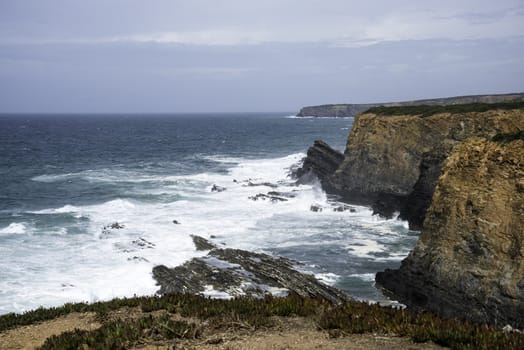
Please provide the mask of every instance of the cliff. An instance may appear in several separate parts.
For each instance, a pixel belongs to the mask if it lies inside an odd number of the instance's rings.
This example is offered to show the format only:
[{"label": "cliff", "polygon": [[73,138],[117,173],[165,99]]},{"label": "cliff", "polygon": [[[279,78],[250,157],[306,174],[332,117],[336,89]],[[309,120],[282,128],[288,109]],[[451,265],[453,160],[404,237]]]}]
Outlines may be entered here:
[{"label": "cliff", "polygon": [[344,159],[344,155],[338,151],[331,148],[328,144],[321,140],[315,140],[313,146],[308,149],[307,155],[301,168],[297,169],[293,176],[298,177],[300,182],[311,182],[311,176],[315,176],[322,182],[322,186],[326,189],[330,185],[329,181],[325,181],[337,170]]},{"label": "cliff", "polygon": [[327,190],[343,197],[346,201],[373,206],[375,211],[385,216],[392,216],[394,212],[401,211],[401,217],[409,221],[412,228],[419,229],[422,223],[426,209],[429,205],[442,162],[456,145],[470,137],[478,136],[491,138],[496,134],[517,132],[524,129],[524,103],[514,103],[501,105],[485,110],[484,105],[465,105],[434,109],[427,107],[406,108],[394,110],[398,115],[387,114],[388,109],[382,109],[378,112],[361,114],[356,118],[349,136],[343,160],[337,170],[325,179],[321,173],[317,174],[326,185]]},{"label": "cliff", "polygon": [[443,106],[460,104],[479,103],[495,103],[524,100],[524,93],[514,93],[510,94],[484,95],[463,96],[446,98],[428,99],[412,101],[365,104],[328,104],[324,105],[303,107],[296,116],[300,117],[353,117],[373,107],[383,106],[387,107],[400,106],[425,105],[432,105]]},{"label": "cliff", "polygon": [[[413,309],[431,310],[448,317],[464,318],[477,322],[486,322],[502,326],[508,323],[519,328],[524,326],[524,145],[521,131],[519,137],[512,141],[494,142],[479,138],[470,139],[455,147],[444,164],[424,224],[422,233],[416,247],[404,261],[398,270],[388,270],[377,274],[376,281]],[[520,113],[520,124],[524,118]]]}]

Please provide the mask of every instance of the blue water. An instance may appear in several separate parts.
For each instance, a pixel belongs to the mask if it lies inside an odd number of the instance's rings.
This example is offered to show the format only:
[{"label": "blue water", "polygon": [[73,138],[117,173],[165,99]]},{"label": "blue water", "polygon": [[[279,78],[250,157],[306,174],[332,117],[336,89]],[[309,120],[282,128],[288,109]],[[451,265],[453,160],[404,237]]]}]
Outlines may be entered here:
[{"label": "blue water", "polygon": [[[191,234],[199,234],[229,246],[287,256],[304,263],[302,268],[360,298],[378,300],[385,298],[373,286],[373,273],[387,267],[395,267],[415,243],[416,233],[408,231],[404,222],[374,218],[368,208],[360,208],[356,211],[339,213],[331,210],[336,204],[316,185],[296,186],[288,176],[289,168],[299,163],[315,139],[322,139],[342,151],[353,119],[310,119],[290,118],[282,114],[227,114],[145,115],[0,115],[0,313],[61,304],[68,301],[92,301],[136,294],[153,294],[157,288],[151,276],[151,268],[157,264],[174,266],[198,255],[189,238]],[[250,196],[272,190],[296,193],[288,202],[276,203],[249,200]],[[228,189],[223,193],[210,192],[214,183]],[[321,213],[313,213],[308,208],[313,204],[325,207]],[[247,186],[248,181],[255,183],[271,183],[272,186]],[[124,228],[115,230],[107,227],[118,221]],[[146,246],[139,244],[141,239],[151,243]],[[173,225],[175,219],[183,224]]]}]

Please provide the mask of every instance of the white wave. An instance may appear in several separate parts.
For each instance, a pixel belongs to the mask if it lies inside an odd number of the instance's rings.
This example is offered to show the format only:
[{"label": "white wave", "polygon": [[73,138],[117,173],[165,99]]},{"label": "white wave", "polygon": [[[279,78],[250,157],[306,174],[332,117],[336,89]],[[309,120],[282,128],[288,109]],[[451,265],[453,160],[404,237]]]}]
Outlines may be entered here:
[{"label": "white wave", "polygon": [[328,285],[333,285],[339,280],[341,276],[338,275],[333,273],[318,273],[314,275],[316,279],[317,279]]},{"label": "white wave", "polygon": [[72,213],[76,213],[82,210],[78,207],[71,205],[66,205],[58,208],[52,208],[44,209],[36,211],[32,211],[29,213],[38,214],[53,214]]},{"label": "white wave", "polygon": [[36,176],[30,179],[33,181],[47,183],[52,183],[66,180],[76,175],[72,173],[68,173],[66,174],[47,174]]},{"label": "white wave", "polygon": [[371,253],[378,253],[383,252],[387,249],[385,246],[372,239],[359,239],[356,243],[348,245],[347,248],[353,254],[360,257],[371,257]]},{"label": "white wave", "polygon": [[233,296],[227,293],[215,290],[212,285],[206,285],[205,288],[204,292],[202,294],[207,297],[219,299],[231,299],[234,297]]},{"label": "white wave", "polygon": [[375,280],[375,274],[373,273],[364,273],[360,274],[352,274],[347,277],[352,277],[360,279],[366,282],[374,282]]},{"label": "white wave", "polygon": [[[25,244],[4,249],[0,248],[0,297],[0,313],[22,311],[42,305],[51,306],[70,301],[94,301],[127,296],[153,294],[158,288],[150,272],[155,265],[177,266],[194,257],[204,256],[206,252],[196,251],[190,235],[195,234],[208,238],[217,245],[256,251],[270,251],[276,247],[293,251],[302,247],[308,249],[334,247],[346,248],[351,253],[335,259],[352,259],[356,256],[373,259],[402,259],[408,251],[391,250],[389,246],[404,238],[407,230],[400,221],[374,218],[369,208],[353,206],[354,211],[334,212],[333,208],[341,204],[330,202],[318,184],[296,186],[288,176],[289,168],[300,161],[306,154],[296,153],[285,157],[261,159],[236,158],[225,155],[199,157],[226,164],[227,172],[215,173],[209,172],[189,175],[171,174],[154,175],[131,171],[115,170],[87,171],[63,176],[80,177],[93,181],[121,182],[126,181],[138,183],[136,193],[158,196],[173,196],[173,201],[140,201],[130,196],[91,205],[69,205],[32,212],[36,214],[70,214],[79,219],[73,231],[69,226],[60,231],[46,228],[48,234],[37,235]],[[335,283],[340,277],[329,271],[330,261],[311,261],[324,272],[316,276],[329,284]],[[281,193],[285,201],[253,200],[249,198],[273,191]],[[0,230],[0,233],[29,231],[27,225],[18,226],[14,223]],[[209,287],[204,294],[215,297],[230,297]],[[312,212],[310,208],[313,203],[325,208],[321,213]],[[215,184],[227,189],[222,192],[212,192],[210,187]],[[118,228],[111,228],[114,222],[119,222]],[[147,186],[140,186],[141,181],[148,181]],[[267,291],[278,293],[285,291]],[[380,258],[373,254],[380,253]]]},{"label": "white wave", "polygon": [[27,233],[27,228],[26,224],[22,223],[12,223],[2,229],[0,229],[0,235],[16,235],[23,234]]}]

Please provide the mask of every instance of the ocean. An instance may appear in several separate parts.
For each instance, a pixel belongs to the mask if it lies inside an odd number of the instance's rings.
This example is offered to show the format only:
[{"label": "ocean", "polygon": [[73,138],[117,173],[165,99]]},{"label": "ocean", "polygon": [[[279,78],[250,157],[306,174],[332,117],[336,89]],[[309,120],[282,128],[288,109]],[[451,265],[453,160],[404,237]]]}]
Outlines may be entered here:
[{"label": "ocean", "polygon": [[[410,231],[404,221],[379,219],[366,207],[353,206],[355,210],[340,212],[333,210],[341,204],[325,194],[318,184],[297,186],[289,176],[290,169],[298,165],[315,139],[323,139],[335,148],[343,151],[353,120],[329,118],[292,118],[283,113],[235,114],[27,115],[0,115],[0,313],[21,312],[43,306],[56,306],[68,302],[107,300],[111,298],[153,294],[159,289],[152,277],[152,268],[160,263],[172,267],[205,253],[196,251],[189,235],[200,235],[220,245],[287,257],[302,263],[298,268],[363,300],[382,301],[387,299],[374,285],[374,273],[387,268],[396,268],[416,243],[418,232]],[[286,201],[254,200],[250,198],[271,191],[293,193]],[[324,210],[316,212],[309,210],[313,204]],[[211,191],[214,185],[226,190]]]}]

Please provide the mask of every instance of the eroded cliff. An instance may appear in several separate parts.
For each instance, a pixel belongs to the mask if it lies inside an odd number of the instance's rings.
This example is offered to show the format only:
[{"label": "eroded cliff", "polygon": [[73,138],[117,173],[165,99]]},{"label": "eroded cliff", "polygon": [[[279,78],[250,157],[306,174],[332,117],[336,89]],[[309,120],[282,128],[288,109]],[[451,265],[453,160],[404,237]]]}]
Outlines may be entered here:
[{"label": "eroded cliff", "polygon": [[402,217],[410,222],[413,228],[419,228],[432,196],[435,183],[440,173],[440,166],[454,146],[470,137],[478,136],[490,138],[496,134],[514,132],[524,129],[524,111],[520,105],[513,109],[503,108],[489,109],[482,112],[464,110],[438,111],[434,114],[425,116],[423,107],[420,111],[416,109],[406,110],[412,114],[389,115],[387,107],[379,113],[366,113],[359,115],[356,119],[348,139],[343,161],[333,175],[322,181],[330,183],[327,187],[350,202],[373,205],[376,211],[386,216],[391,216],[393,212],[401,211]]},{"label": "eroded cliff", "polygon": [[401,301],[416,309],[432,310],[445,316],[465,318],[478,322],[486,322],[503,326],[508,323],[518,327],[524,327],[524,140],[519,140],[495,142],[480,138],[473,138],[455,147],[443,166],[430,207],[427,212],[422,233],[416,247],[404,261],[399,270],[388,270],[377,274],[376,281],[393,293]]}]

